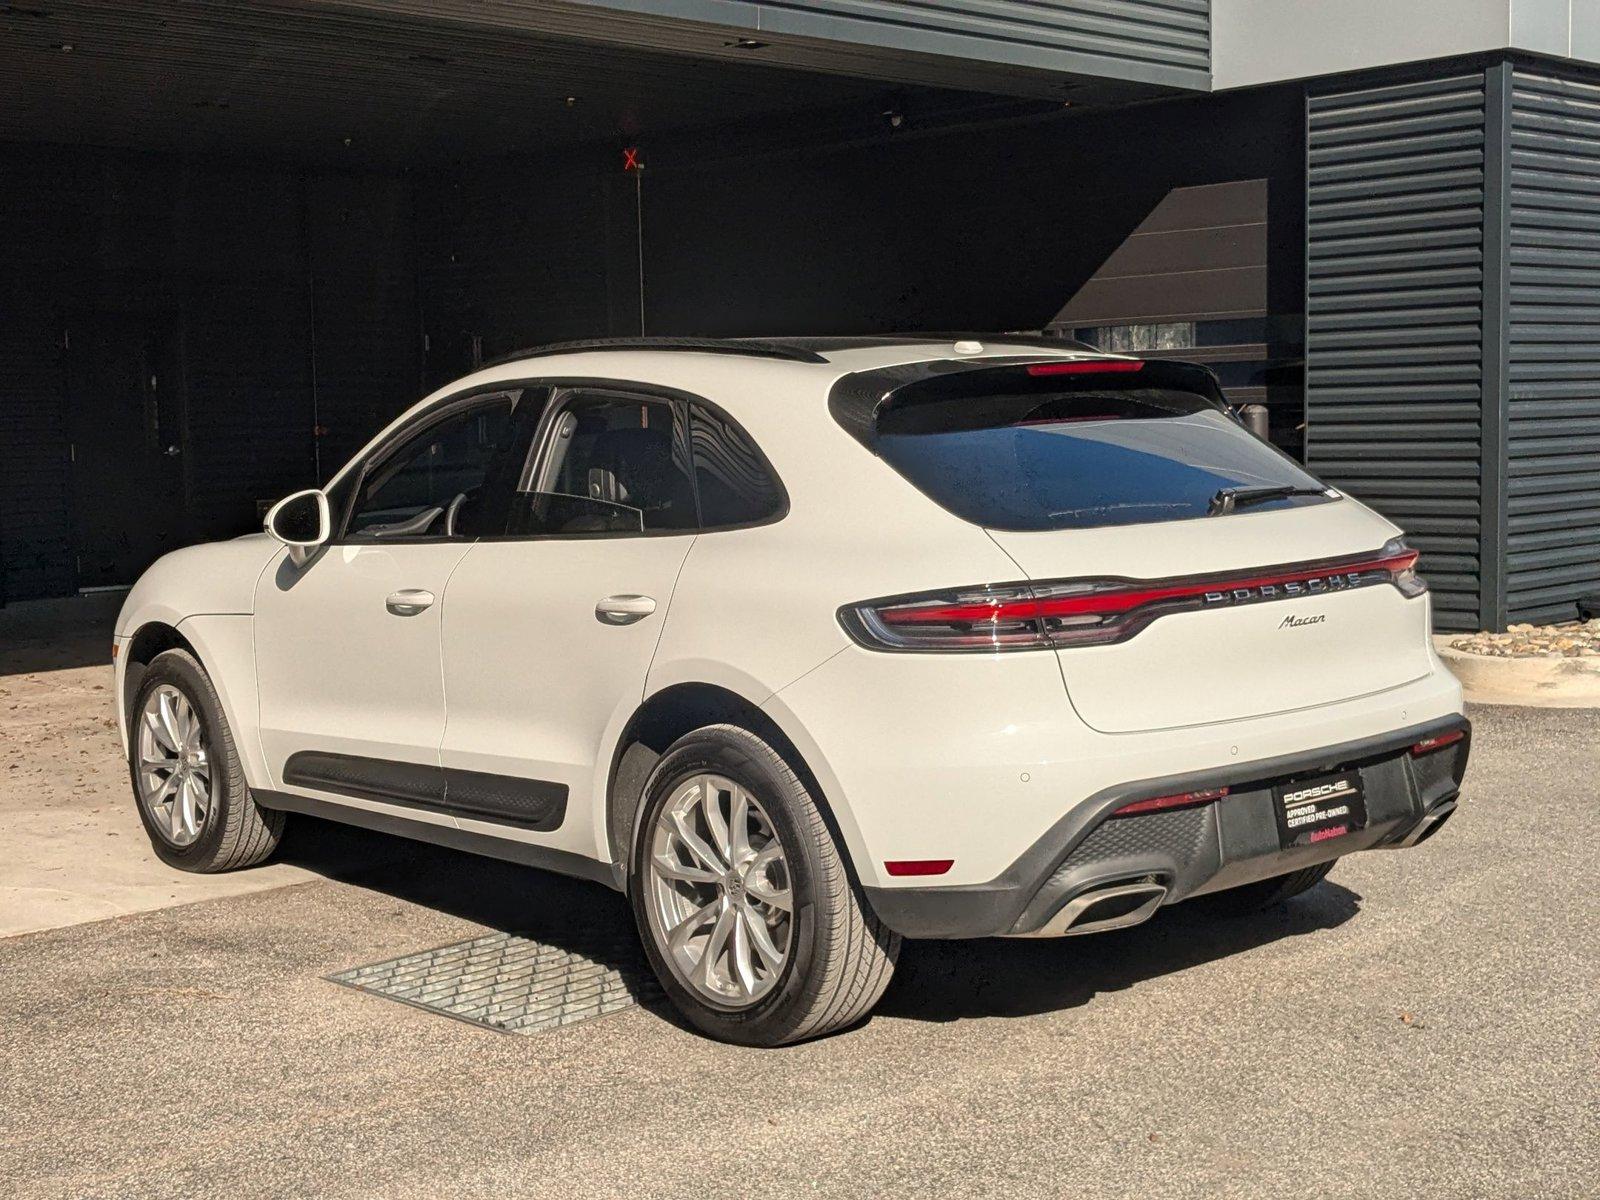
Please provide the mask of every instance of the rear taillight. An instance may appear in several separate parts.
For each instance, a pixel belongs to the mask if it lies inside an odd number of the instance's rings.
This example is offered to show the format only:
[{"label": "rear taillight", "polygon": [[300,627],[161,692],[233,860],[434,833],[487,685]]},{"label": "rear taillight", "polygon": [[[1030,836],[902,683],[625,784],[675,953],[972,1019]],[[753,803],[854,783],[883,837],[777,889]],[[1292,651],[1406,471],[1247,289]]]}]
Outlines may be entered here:
[{"label": "rear taillight", "polygon": [[1305,600],[1366,586],[1390,584],[1409,598],[1426,592],[1426,584],[1414,569],[1418,554],[1396,538],[1376,553],[1348,559],[1297,564],[1247,573],[1187,577],[1156,581],[1097,579],[1034,582],[896,597],[847,606],[839,612],[841,623],[859,643],[875,649],[905,651],[990,651],[1108,645],[1129,639],[1161,615],[1281,600]]},{"label": "rear taillight", "polygon": [[1227,787],[1166,795],[1137,801],[1121,806],[1111,813],[1111,817],[1125,817],[1160,811],[1192,807],[1215,802],[1227,796],[1230,792]]},{"label": "rear taillight", "polygon": [[1460,741],[1465,737],[1465,730],[1454,730],[1419,741],[1410,748],[1410,754],[1414,757],[1419,757],[1443,749]]}]

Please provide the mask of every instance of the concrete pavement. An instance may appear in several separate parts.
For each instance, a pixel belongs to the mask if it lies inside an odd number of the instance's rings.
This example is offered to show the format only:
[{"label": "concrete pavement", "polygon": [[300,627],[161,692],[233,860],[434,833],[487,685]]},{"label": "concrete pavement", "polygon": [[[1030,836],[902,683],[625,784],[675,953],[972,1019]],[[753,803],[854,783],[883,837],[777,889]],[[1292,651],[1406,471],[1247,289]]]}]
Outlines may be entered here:
[{"label": "concrete pavement", "polygon": [[769,1053],[730,1048],[690,1035],[665,1013],[640,1009],[530,1038],[489,1032],[325,982],[328,972],[505,927],[558,942],[627,925],[621,899],[596,886],[303,820],[287,847],[323,879],[0,941],[0,1193],[8,1197],[175,1196],[1175,1196],[1592,1197],[1600,1174],[1600,1102],[1594,1029],[1600,1013],[1600,858],[1594,835],[1600,723],[1590,711],[1478,709],[1475,755],[1460,816],[1422,849],[1352,857],[1315,891],[1273,912],[1220,924],[1195,908],[1174,908],[1138,930],[1063,941],[911,944],[878,1015],[862,1027],[817,1043]]},{"label": "concrete pavement", "polygon": [[0,937],[222,896],[231,896],[318,878],[317,871],[281,858],[258,871],[226,875],[189,875],[167,869],[149,853],[147,839],[130,799],[130,786],[117,735],[109,655],[112,625],[122,597],[118,593],[0,607],[0,828],[4,829],[5,854],[0,854]]}]

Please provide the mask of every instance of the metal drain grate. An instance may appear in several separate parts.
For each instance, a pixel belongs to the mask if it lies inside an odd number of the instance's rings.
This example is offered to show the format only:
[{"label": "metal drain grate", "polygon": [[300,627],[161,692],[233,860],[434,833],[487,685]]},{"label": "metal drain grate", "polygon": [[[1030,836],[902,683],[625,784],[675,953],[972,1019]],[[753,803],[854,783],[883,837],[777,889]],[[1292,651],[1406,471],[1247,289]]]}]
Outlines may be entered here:
[{"label": "metal drain grate", "polygon": [[662,994],[632,935],[589,938],[580,951],[508,933],[496,933],[335,974],[329,980],[469,1022],[508,1032],[531,1033],[573,1024],[654,1000]]}]

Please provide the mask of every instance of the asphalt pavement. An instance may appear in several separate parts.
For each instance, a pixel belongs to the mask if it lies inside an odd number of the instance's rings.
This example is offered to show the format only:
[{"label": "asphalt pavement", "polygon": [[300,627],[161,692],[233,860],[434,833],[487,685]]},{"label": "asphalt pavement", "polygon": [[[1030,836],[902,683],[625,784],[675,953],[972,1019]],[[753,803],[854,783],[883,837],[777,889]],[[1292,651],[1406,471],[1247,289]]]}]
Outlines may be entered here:
[{"label": "asphalt pavement", "polygon": [[1065,940],[907,944],[896,980],[873,1020],[821,1042],[771,1052],[732,1048],[698,1038],[660,1009],[640,1008],[525,1037],[486,1030],[329,983],[329,973],[504,928],[576,947],[628,925],[623,901],[599,887],[306,820],[293,829],[284,853],[313,880],[0,940],[0,1194],[9,1197],[875,1196],[1272,1197],[1592,1197],[1600,1193],[1600,850],[1600,714],[1585,710],[1475,709],[1476,749],[1459,815],[1419,850],[1354,856],[1305,897],[1252,918],[1223,921],[1179,905],[1137,930]]}]

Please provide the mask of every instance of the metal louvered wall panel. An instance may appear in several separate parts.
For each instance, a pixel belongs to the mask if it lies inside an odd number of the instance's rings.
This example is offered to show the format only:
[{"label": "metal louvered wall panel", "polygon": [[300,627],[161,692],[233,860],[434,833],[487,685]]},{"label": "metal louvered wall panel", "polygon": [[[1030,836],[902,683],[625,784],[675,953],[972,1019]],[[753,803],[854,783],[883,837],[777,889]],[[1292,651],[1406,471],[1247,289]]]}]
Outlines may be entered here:
[{"label": "metal louvered wall panel", "polygon": [[1309,95],[1308,102],[1306,406],[1308,463],[1321,477],[1367,502],[1405,528],[1423,553],[1422,566],[1432,586],[1435,625],[1443,629],[1474,629],[1480,626],[1484,279],[1485,77],[1480,73],[1422,82]]},{"label": "metal louvered wall panel", "polygon": [[[788,31],[795,16],[842,18],[845,36],[856,23],[890,29],[912,49],[935,49],[940,43],[924,40],[932,34],[950,47],[967,44],[974,54],[1010,60],[1016,48],[1066,51],[1115,64],[1131,77],[1148,77],[1139,68],[1157,67],[1210,75],[1210,0],[994,0],[980,5],[916,0],[767,0],[749,7],[761,9],[760,29]],[[814,32],[811,23],[796,23],[792,32]]]},{"label": "metal louvered wall panel", "polygon": [[[1001,91],[1029,85],[1006,75],[1009,68],[1135,81],[1160,86],[1210,90],[1212,0],[722,0],[573,0],[563,5],[530,0],[376,0],[310,0],[319,7],[379,12],[387,22],[403,17],[554,36],[641,45],[701,56],[750,56],[733,45],[737,35],[759,40],[760,59],[808,69],[950,86],[975,85]],[[277,0],[277,4],[305,4],[307,0]],[[930,74],[927,64],[943,64]]]},{"label": "metal louvered wall panel", "polygon": [[1508,216],[1508,391],[1506,491],[1506,609],[1510,621],[1550,621],[1576,618],[1578,598],[1600,593],[1600,84],[1517,69],[1512,76],[1510,122],[1510,182]]}]

